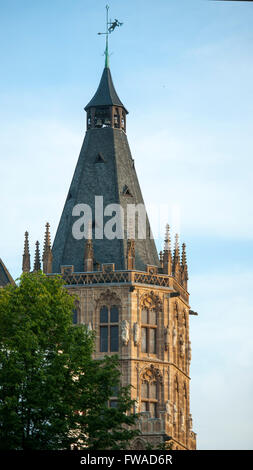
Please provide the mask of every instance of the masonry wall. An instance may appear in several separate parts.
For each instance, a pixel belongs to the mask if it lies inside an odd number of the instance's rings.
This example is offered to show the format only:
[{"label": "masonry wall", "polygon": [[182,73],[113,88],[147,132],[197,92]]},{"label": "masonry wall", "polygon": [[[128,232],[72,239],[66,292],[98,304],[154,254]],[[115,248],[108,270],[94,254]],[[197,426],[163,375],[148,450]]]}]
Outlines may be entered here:
[{"label": "masonry wall", "polygon": [[[185,290],[184,296],[171,297],[171,289],[144,285],[125,286],[119,285],[101,285],[69,287],[69,291],[79,295],[78,312],[78,322],[86,324],[92,329],[96,331],[96,358],[103,357],[105,353],[100,352],[100,310],[103,305],[119,305],[119,349],[118,354],[120,359],[122,378],[122,386],[132,384],[132,399],[136,400],[134,412],[140,413],[139,428],[143,436],[132,443],[132,448],[144,448],[148,442],[156,447],[161,443],[166,441],[170,443],[174,449],[196,449],[196,436],[192,429],[192,420],[190,412],[190,374],[191,346],[189,338],[189,312],[188,295]],[[143,309],[154,310],[157,314],[156,337],[156,352],[142,352],[142,339],[141,330],[142,326],[141,313]],[[145,387],[157,384],[156,417],[152,416],[149,411],[143,411],[142,383]]]}]

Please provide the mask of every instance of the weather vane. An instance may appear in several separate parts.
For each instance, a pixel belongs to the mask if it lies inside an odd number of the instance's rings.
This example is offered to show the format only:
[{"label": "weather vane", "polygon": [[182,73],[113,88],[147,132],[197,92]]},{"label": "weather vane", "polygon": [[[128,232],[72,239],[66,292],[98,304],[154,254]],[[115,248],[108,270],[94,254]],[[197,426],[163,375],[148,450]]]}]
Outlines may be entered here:
[{"label": "weather vane", "polygon": [[109,7],[110,6],[106,5],[106,32],[99,32],[98,35],[106,35],[106,41],[105,58],[105,67],[108,67],[109,65],[109,61],[108,42],[108,36],[114,31],[116,27],[119,27],[123,25],[124,24],[120,22],[116,19],[114,19],[114,21],[108,19],[108,15]]}]

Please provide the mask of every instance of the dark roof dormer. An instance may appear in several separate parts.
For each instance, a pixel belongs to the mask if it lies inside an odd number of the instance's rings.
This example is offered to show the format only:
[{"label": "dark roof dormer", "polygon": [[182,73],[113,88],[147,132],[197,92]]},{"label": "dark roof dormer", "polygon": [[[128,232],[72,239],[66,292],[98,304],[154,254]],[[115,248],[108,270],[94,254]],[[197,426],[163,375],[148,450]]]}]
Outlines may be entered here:
[{"label": "dark roof dormer", "polygon": [[109,67],[105,67],[97,90],[90,102],[86,105],[85,110],[87,113],[87,129],[93,128],[110,127],[119,128],[126,131],[126,115],[128,112],[124,105],[121,101],[115,89]]}]

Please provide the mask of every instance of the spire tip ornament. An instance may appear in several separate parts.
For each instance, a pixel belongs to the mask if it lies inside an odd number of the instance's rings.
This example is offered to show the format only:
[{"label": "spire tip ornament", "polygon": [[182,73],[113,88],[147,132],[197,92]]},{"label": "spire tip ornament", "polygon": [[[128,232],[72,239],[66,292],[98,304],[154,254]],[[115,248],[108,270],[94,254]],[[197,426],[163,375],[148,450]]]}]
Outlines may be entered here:
[{"label": "spire tip ornament", "polygon": [[109,9],[109,5],[107,3],[106,8],[106,32],[99,32],[96,34],[101,35],[106,35],[106,46],[104,54],[105,56],[105,68],[109,68],[109,53],[108,40],[109,34],[110,34],[114,31],[116,27],[119,27],[123,25],[124,24],[117,19],[113,19],[115,20],[113,21],[110,19],[109,21],[108,13]]}]

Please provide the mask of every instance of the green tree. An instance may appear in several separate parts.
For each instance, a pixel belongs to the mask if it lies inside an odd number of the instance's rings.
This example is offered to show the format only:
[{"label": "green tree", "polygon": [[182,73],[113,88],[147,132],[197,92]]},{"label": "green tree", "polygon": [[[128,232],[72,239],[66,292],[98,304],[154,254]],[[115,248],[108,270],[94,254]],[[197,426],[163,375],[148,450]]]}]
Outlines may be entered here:
[{"label": "green tree", "polygon": [[[79,448],[100,449],[123,449],[138,432],[133,427],[138,416],[131,413],[132,404],[129,387],[120,388],[120,375],[117,357],[108,357],[99,361],[92,360],[92,355],[94,348],[94,335],[83,325],[73,325],[72,320],[74,305],[74,299],[63,286],[62,280],[58,277],[50,278],[41,273],[22,274],[18,286],[8,286],[0,290],[0,449],[29,449],[33,450],[68,449],[73,444],[77,444]],[[108,401],[114,387],[118,387],[118,408],[108,408]]]}]

